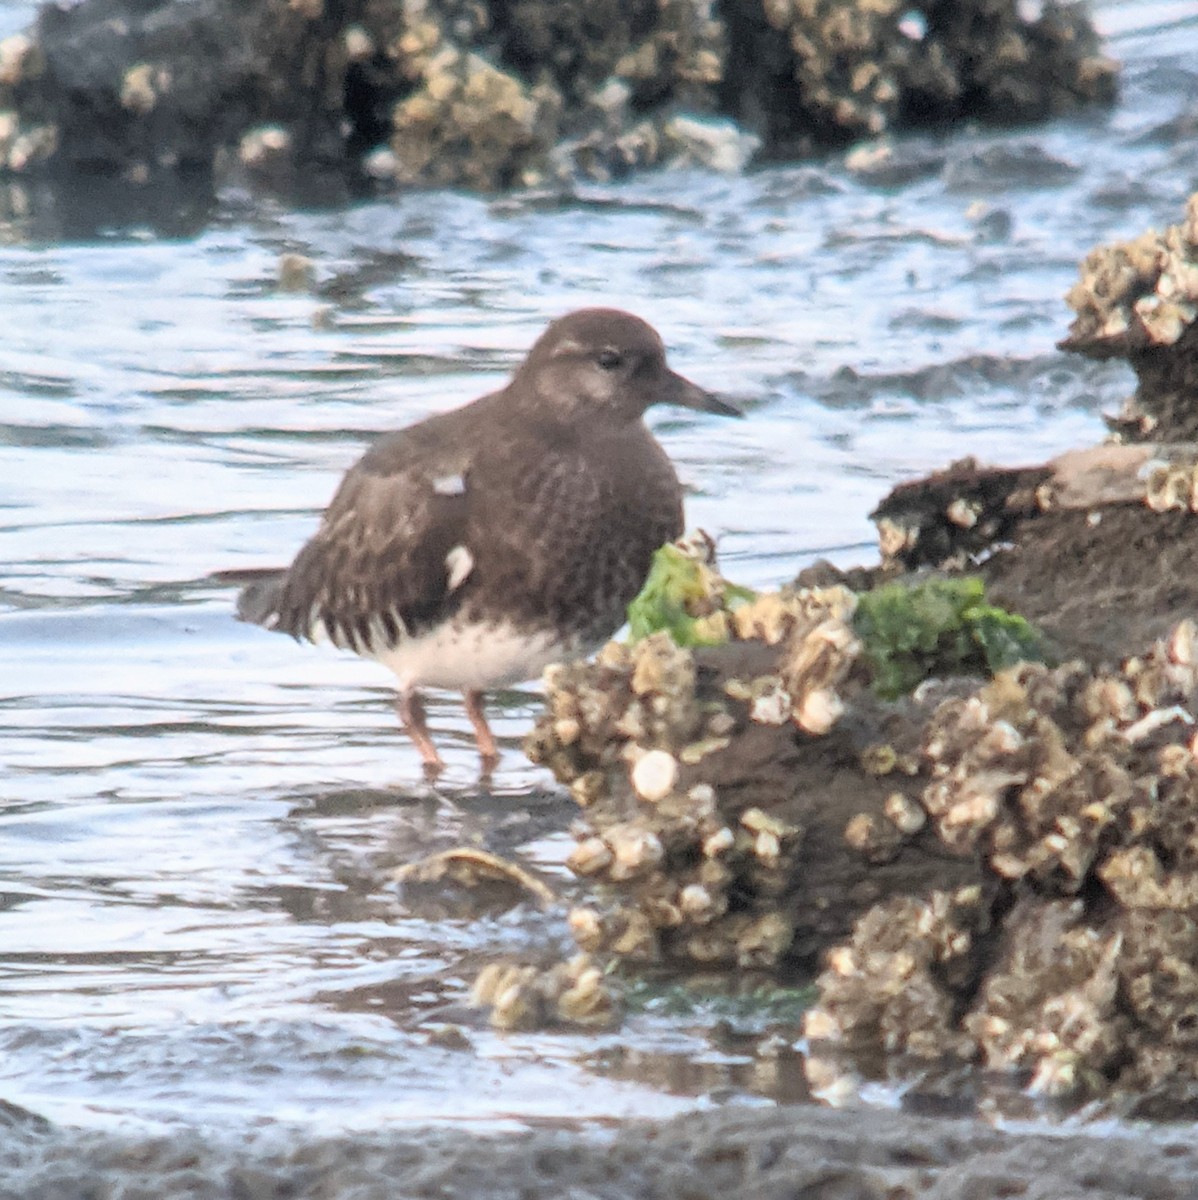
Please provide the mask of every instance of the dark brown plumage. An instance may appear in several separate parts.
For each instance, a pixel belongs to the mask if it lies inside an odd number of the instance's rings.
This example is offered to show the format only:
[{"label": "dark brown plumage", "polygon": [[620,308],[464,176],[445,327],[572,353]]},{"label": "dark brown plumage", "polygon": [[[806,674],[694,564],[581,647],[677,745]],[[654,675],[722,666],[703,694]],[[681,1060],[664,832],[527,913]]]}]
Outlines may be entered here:
[{"label": "dark brown plumage", "polygon": [[390,666],[400,681],[400,717],[430,770],[441,761],[427,733],[417,688],[428,686],[462,689],[484,759],[495,759],[495,746],[481,709],[481,690],[529,679],[554,660],[587,652],[622,625],[627,604],[640,591],[655,549],[683,531],[681,488],[670,462],[641,419],[650,404],[669,403],[735,416],[738,411],[668,369],[661,340],[647,323],[618,310],[588,308],[552,322],[504,389],[380,439],[345,476],[317,532],[287,570],[264,575],[241,593],[237,612],[244,619],[312,641],[325,639]]}]

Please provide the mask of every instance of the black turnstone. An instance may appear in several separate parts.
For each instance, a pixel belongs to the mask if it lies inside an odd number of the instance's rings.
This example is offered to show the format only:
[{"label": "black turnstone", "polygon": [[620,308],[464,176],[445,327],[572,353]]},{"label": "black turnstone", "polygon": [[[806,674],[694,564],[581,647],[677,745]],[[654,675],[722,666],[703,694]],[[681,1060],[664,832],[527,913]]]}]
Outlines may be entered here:
[{"label": "black turnstone", "polygon": [[460,690],[486,767],[499,756],[483,710],[482,691],[533,678],[551,662],[591,652],[616,630],[646,577],[654,552],[683,531],[682,491],[673,467],[641,419],[648,406],[664,403],[738,417],[739,411],[667,368],[662,340],[651,326],[625,311],[598,308],[576,311],[551,323],[503,389],[381,438],[345,476],[316,533],[287,569],[263,573],[239,594],[238,617],[313,642],[325,640],[388,666],[399,679],[398,714],[430,774],[443,765],[426,726],[419,687]]}]

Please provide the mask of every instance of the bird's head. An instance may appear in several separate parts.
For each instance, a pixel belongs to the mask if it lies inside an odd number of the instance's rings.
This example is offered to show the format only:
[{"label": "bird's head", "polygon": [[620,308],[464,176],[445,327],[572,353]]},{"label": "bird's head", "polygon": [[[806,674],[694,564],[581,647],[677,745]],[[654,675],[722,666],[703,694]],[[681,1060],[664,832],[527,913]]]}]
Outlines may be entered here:
[{"label": "bird's head", "polygon": [[532,401],[541,415],[572,423],[596,420],[620,423],[638,419],[653,404],[673,404],[722,415],[741,416],[740,411],[667,367],[662,339],[650,325],[629,313],[615,309],[595,308],[575,311],[551,323],[532,348],[513,380]]}]

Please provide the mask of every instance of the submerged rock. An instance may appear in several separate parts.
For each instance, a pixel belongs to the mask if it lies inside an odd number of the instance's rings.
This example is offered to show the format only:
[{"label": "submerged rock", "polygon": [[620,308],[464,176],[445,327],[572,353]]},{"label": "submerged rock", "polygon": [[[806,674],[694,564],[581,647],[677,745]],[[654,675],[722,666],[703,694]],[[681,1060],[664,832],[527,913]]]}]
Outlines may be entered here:
[{"label": "submerged rock", "polygon": [[480,848],[464,846],[439,852],[398,868],[393,878],[405,888],[450,889],[469,893],[479,908],[489,907],[504,910],[529,899],[543,906],[551,905],[557,899],[549,886],[516,863]]}]

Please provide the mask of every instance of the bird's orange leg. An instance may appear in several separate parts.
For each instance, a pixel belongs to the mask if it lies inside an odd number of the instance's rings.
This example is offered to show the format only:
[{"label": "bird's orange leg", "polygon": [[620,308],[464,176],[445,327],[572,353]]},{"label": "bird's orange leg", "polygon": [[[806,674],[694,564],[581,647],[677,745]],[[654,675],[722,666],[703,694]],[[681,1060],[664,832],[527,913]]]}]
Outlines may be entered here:
[{"label": "bird's orange leg", "polygon": [[423,700],[415,689],[403,689],[396,702],[396,709],[401,723],[406,733],[420,754],[426,774],[435,775],[443,769],[444,764],[429,734]]},{"label": "bird's orange leg", "polygon": [[493,767],[500,757],[498,748],[484,712],[482,691],[468,689],[464,694],[465,710],[473,728],[481,758],[486,769]]}]

